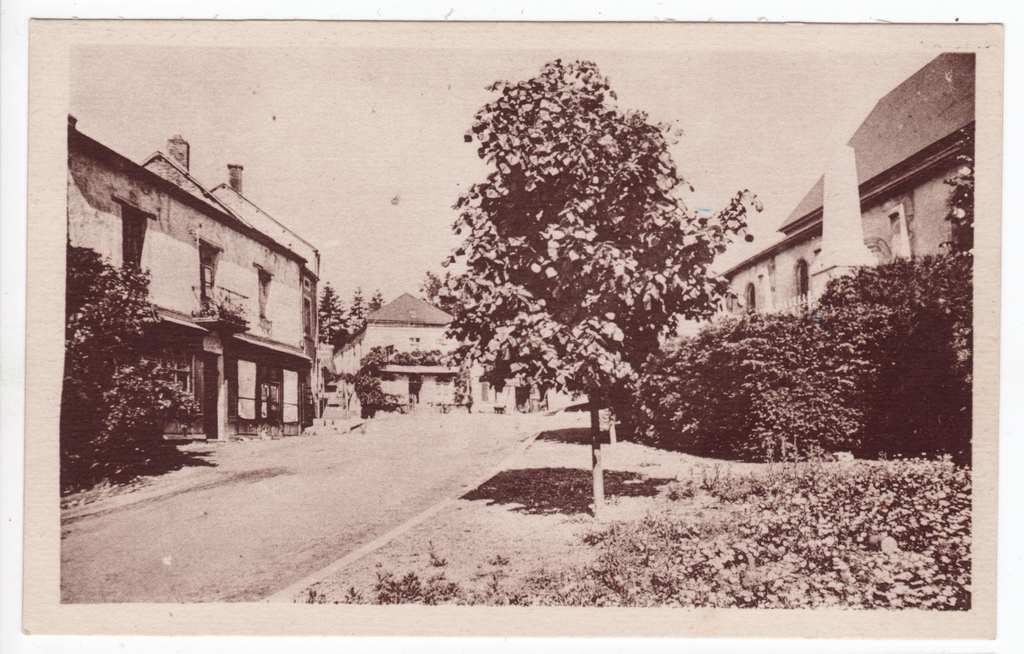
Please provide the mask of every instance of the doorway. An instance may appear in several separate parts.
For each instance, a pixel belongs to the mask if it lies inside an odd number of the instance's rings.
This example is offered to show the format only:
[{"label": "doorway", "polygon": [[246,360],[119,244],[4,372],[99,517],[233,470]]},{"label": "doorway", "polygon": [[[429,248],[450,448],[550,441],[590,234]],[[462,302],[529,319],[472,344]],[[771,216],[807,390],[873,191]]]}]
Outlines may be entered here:
[{"label": "doorway", "polygon": [[411,404],[418,405],[420,401],[420,395],[423,384],[422,378],[418,376],[410,377],[409,384],[409,391]]},{"label": "doorway", "polygon": [[219,439],[218,426],[218,396],[219,392],[218,365],[219,355],[211,353],[204,353],[203,360],[203,390],[202,403],[203,427],[207,440]]}]

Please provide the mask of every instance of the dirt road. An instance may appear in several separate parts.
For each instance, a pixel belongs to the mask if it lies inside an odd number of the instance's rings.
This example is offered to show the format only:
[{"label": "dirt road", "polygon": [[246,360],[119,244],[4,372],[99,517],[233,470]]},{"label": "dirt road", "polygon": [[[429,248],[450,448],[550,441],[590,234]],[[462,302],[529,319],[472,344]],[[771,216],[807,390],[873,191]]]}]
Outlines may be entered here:
[{"label": "dirt road", "polygon": [[184,470],[159,479],[133,499],[131,493],[92,504],[85,510],[65,511],[62,528],[62,599],[63,603],[257,601],[318,570],[443,499],[451,497],[500,462],[544,421],[536,416],[422,415],[390,417],[367,422],[365,432],[234,443],[217,446],[210,459],[216,466]]}]

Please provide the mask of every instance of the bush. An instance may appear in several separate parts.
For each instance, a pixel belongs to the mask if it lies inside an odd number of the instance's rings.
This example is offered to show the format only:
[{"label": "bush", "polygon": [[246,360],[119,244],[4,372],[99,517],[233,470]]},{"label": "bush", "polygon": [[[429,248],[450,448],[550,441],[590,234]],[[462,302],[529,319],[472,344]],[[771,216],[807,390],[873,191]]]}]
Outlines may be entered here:
[{"label": "bush", "polygon": [[906,260],[859,270],[856,274],[831,281],[813,313],[794,315],[777,314],[724,317],[651,361],[639,379],[634,416],[638,438],[657,445],[703,455],[768,460],[803,459],[822,451],[853,450],[866,457],[881,453],[930,456],[950,454],[967,463],[970,453],[972,344],[971,257],[966,254]]},{"label": "bush", "polygon": [[163,439],[162,428],[165,421],[191,421],[198,411],[191,396],[165,378],[146,332],[160,321],[148,301],[148,275],[134,268],[117,268],[102,260],[96,251],[68,246],[66,305],[66,332],[60,428],[62,490],[66,492],[90,487],[101,481],[125,481],[153,469],[171,465],[180,453]]},{"label": "bush", "polygon": [[880,463],[859,462],[842,467],[803,463],[752,476],[745,485],[747,494],[718,497],[726,512],[694,523],[650,516],[638,522],[618,523],[585,539],[602,550],[596,564],[589,570],[571,572],[552,584],[541,601],[546,604],[786,608],[844,607],[874,609],[911,608],[938,610],[969,610],[971,603],[971,563],[970,540],[971,472],[952,463],[918,460]]}]

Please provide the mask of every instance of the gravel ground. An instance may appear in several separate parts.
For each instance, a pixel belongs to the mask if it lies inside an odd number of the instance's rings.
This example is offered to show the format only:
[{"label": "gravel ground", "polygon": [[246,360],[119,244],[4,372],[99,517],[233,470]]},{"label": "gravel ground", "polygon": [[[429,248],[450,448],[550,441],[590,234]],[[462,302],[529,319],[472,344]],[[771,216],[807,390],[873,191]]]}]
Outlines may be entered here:
[{"label": "gravel ground", "polygon": [[102,489],[65,498],[62,514],[61,588],[62,602],[184,602],[260,600],[319,570],[444,499],[455,496],[503,460],[546,419],[539,416],[439,415],[383,416],[350,433],[187,447],[206,449],[208,466],[188,468],[118,489]]}]

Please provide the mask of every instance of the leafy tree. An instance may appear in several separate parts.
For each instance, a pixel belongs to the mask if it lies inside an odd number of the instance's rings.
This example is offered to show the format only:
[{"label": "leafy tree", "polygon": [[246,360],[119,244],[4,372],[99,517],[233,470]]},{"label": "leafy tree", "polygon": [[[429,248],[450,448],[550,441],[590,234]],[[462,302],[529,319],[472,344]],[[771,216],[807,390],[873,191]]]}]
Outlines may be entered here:
[{"label": "leafy tree", "polygon": [[460,306],[457,298],[449,292],[448,286],[452,278],[450,271],[446,271],[443,279],[435,273],[428,271],[425,276],[420,288],[421,294],[424,300],[433,305],[454,316],[458,314]]},{"label": "leafy tree", "polygon": [[148,274],[132,266],[117,268],[106,262],[92,249],[67,247],[66,329],[63,384],[60,419],[61,485],[64,492],[86,488],[102,480],[121,482],[142,474],[169,470],[182,465],[189,458],[163,439],[162,428],[166,421],[191,421],[198,410],[190,394],[173,382],[158,362],[159,351],[154,350],[146,333],[160,322],[148,300]]},{"label": "leafy tree", "polygon": [[[705,217],[687,209],[681,195],[690,186],[679,176],[669,151],[670,125],[648,123],[646,113],[618,109],[615,94],[594,63],[556,61],[546,64],[536,78],[518,82],[498,81],[487,88],[499,96],[478,111],[465,141],[479,141],[478,155],[493,167],[485,181],[476,184],[457,201],[456,234],[465,234],[465,241],[445,263],[463,260],[467,271],[448,282],[463,309],[451,324],[450,334],[462,342],[465,353],[484,365],[488,379],[497,383],[515,377],[534,385],[589,395],[593,430],[597,431],[597,408],[624,401],[638,371],[679,318],[708,318],[726,288],[725,280],[710,277],[708,267],[733,235],[745,230],[746,206],[757,203],[748,191],[738,193],[724,211]],[[595,490],[600,490],[599,442],[595,433]],[[596,492],[595,507],[602,501]]]},{"label": "leafy tree", "polygon": [[339,347],[344,343],[348,335],[343,305],[330,283],[326,283],[323,289],[318,309],[319,332],[323,341],[330,344],[334,347]]},{"label": "leafy tree", "polygon": [[405,400],[401,397],[382,391],[381,381],[383,368],[390,364],[413,366],[428,366],[447,365],[447,359],[440,350],[403,352],[396,351],[394,346],[375,346],[360,360],[360,367],[356,374],[347,374],[340,377],[352,385],[359,399],[364,418],[372,418],[378,411],[391,411],[399,408]]},{"label": "leafy tree", "polygon": [[372,297],[368,306],[368,313],[371,313],[380,309],[384,304],[384,298],[381,291],[378,289]]}]

